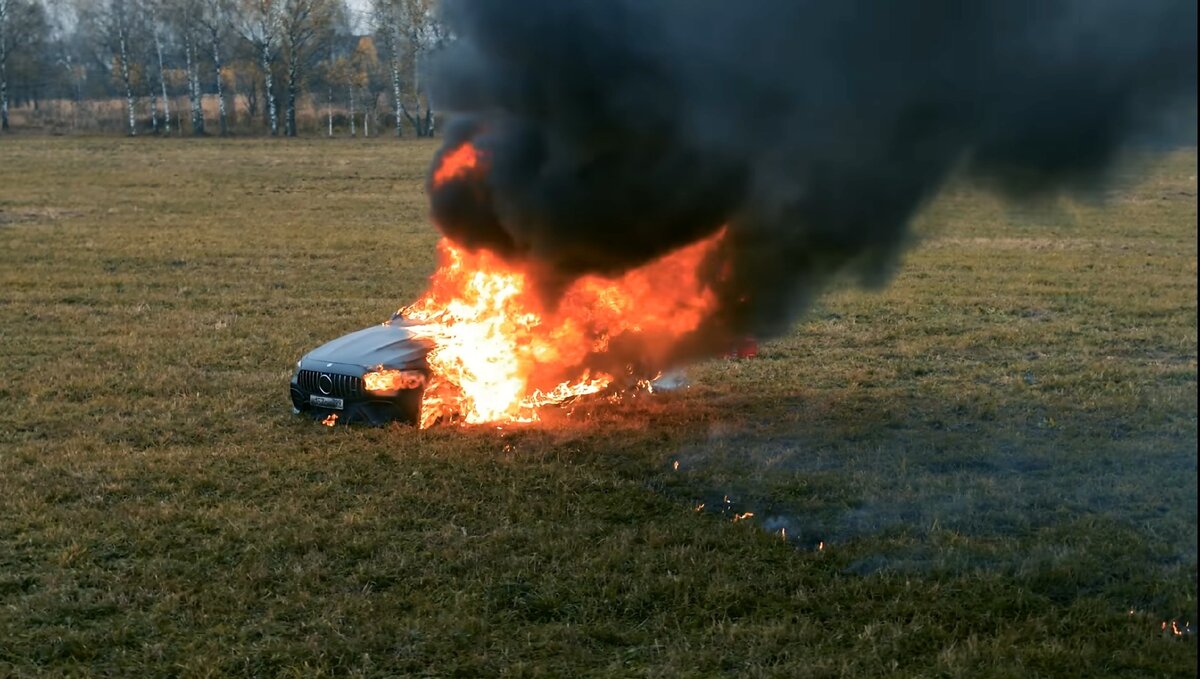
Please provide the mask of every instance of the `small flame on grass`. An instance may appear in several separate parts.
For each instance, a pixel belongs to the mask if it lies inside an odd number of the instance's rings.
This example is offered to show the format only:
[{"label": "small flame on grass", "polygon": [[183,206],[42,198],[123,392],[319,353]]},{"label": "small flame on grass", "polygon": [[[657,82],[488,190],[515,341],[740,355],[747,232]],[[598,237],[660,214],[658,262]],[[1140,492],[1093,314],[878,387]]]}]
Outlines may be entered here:
[{"label": "small flame on grass", "polygon": [[754,516],[754,512],[744,512],[746,513],[734,514],[733,518],[733,522],[737,522]]},{"label": "small flame on grass", "polygon": [[673,468],[676,472],[677,471],[679,470],[680,464],[678,460],[677,460],[673,462]]},{"label": "small flame on grass", "polygon": [[1186,635],[1192,635],[1195,631],[1192,627],[1190,621],[1185,622],[1181,628],[1176,620],[1161,622],[1161,630],[1165,633],[1169,632],[1174,637],[1182,637]]},{"label": "small flame on grass", "polygon": [[322,420],[322,424],[328,427],[333,427],[337,423],[338,419],[338,415],[335,413],[331,413]]},{"label": "small flame on grass", "polygon": [[704,503],[700,503],[694,507],[693,511],[697,512],[701,512],[705,508],[706,504]]},{"label": "small flame on grass", "polygon": [[825,543],[822,541],[820,541],[817,548],[818,551],[823,551],[825,547]]}]

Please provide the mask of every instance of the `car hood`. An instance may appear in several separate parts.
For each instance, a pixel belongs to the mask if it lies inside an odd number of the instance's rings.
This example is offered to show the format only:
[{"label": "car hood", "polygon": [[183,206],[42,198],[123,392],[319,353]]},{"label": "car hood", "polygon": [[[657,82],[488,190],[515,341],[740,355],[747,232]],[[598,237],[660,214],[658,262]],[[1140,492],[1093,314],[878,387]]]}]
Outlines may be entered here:
[{"label": "car hood", "polygon": [[432,346],[429,340],[416,337],[409,329],[396,324],[389,323],[370,327],[342,336],[315,349],[306,355],[305,359],[362,366],[367,369],[382,365],[389,368],[403,368],[421,365]]}]

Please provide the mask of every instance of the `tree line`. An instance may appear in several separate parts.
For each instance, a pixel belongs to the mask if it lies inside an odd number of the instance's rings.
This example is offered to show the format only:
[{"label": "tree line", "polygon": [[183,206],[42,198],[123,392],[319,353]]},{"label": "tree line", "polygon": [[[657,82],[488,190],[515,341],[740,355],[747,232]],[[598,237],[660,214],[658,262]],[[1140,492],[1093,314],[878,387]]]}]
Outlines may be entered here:
[{"label": "tree line", "polygon": [[427,56],[448,39],[433,0],[373,0],[363,5],[351,5],[345,0],[0,0],[0,132],[23,127],[53,131],[112,129],[128,134],[196,135],[256,132],[297,137],[302,129],[329,134],[433,136],[437,120],[421,76]]}]

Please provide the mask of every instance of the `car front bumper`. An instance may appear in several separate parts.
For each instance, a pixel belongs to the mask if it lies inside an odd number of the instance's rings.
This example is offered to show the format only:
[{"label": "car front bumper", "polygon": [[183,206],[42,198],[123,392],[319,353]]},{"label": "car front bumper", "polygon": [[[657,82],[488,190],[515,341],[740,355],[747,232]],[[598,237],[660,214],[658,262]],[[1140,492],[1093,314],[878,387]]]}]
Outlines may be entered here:
[{"label": "car front bumper", "polygon": [[[294,414],[305,414],[317,420],[340,424],[362,424],[381,426],[394,421],[415,426],[419,424],[420,418],[423,389],[413,389],[403,390],[387,395],[374,394],[361,388],[361,376],[304,369],[295,371],[290,384],[290,396]],[[322,383],[328,388],[322,390],[318,388]]]}]

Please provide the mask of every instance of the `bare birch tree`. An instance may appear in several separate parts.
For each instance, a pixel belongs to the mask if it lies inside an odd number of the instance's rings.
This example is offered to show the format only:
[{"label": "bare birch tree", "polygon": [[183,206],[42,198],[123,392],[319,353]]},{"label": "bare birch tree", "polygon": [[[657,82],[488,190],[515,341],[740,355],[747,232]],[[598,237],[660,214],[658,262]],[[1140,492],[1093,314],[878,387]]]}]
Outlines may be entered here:
[{"label": "bare birch tree", "polygon": [[135,49],[143,37],[139,14],[133,0],[100,0],[93,2],[77,1],[79,26],[88,26],[98,61],[111,70],[112,77],[125,99],[126,133],[131,137],[137,135],[137,98],[134,94],[134,80],[143,70],[134,71],[133,59],[141,50]]},{"label": "bare birch tree", "polygon": [[278,134],[278,113],[274,89],[273,68],[278,55],[280,34],[282,19],[282,0],[239,0],[235,6],[237,31],[256,53],[264,80],[264,91],[268,116],[270,133],[274,135]]},{"label": "bare birch tree", "polygon": [[293,137],[297,135],[296,118],[296,102],[300,89],[303,72],[323,34],[329,31],[334,17],[335,4],[330,0],[284,0],[281,23],[281,44],[287,69],[287,95],[285,125],[285,135]]},{"label": "bare birch tree", "polygon": [[136,120],[135,103],[132,85],[130,64],[131,50],[131,41],[128,3],[123,0],[114,0],[114,19],[118,33],[121,75],[125,89],[130,137],[136,135]]},{"label": "bare birch tree", "polygon": [[16,2],[15,0],[0,0],[0,131],[9,131],[8,77],[7,66],[11,40],[10,36]]},{"label": "bare birch tree", "polygon": [[431,136],[434,132],[434,115],[429,97],[424,91],[420,75],[426,55],[445,41],[445,30],[438,20],[435,0],[372,0],[372,15],[377,33],[381,37],[388,52],[396,135],[402,137],[403,121],[407,120],[417,136]]},{"label": "bare birch tree", "polygon": [[135,23],[139,18],[133,0],[106,0],[86,5],[91,12],[80,17],[82,21],[92,21],[98,27],[102,45],[115,60],[115,70],[122,87],[125,101],[129,136],[135,136],[137,132],[136,117],[136,101],[134,91],[132,60],[135,52],[134,41],[137,30]]},{"label": "bare birch tree", "polygon": [[434,116],[431,99],[423,86],[422,73],[427,55],[442,44],[445,38],[444,29],[437,16],[434,0],[398,0],[401,12],[401,25],[406,31],[404,43],[410,52],[406,61],[410,83],[408,101],[411,107],[401,100],[401,112],[411,124],[417,137],[431,137],[434,133]]},{"label": "bare birch tree", "polygon": [[225,136],[229,131],[228,115],[222,75],[224,67],[223,53],[226,35],[232,24],[232,7],[229,0],[202,0],[197,22],[203,27],[207,38],[215,75],[215,89],[217,98],[220,135]]},{"label": "bare birch tree", "polygon": [[151,6],[150,19],[157,65],[158,82],[163,100],[163,133],[169,135],[171,131],[171,123],[170,100],[168,92],[166,74],[164,62],[162,32],[163,28],[162,9],[161,4],[156,3]]},{"label": "bare birch tree", "polygon": [[395,135],[399,137],[403,136],[402,119],[402,86],[401,81],[402,37],[401,14],[399,0],[372,0],[371,10],[377,33],[382,38],[389,57],[388,62],[392,93],[393,107],[395,122]]},{"label": "bare birch tree", "polygon": [[205,134],[205,120],[203,114],[202,92],[199,80],[197,57],[197,42],[195,33],[187,29],[184,34],[185,63],[188,88],[189,109],[191,114],[192,135],[201,136]]},{"label": "bare birch tree", "polygon": [[201,136],[206,135],[206,124],[203,108],[203,90],[200,78],[200,57],[205,41],[205,37],[201,17],[204,9],[203,0],[174,0],[171,9],[171,22],[174,32],[182,44],[192,136]]}]

